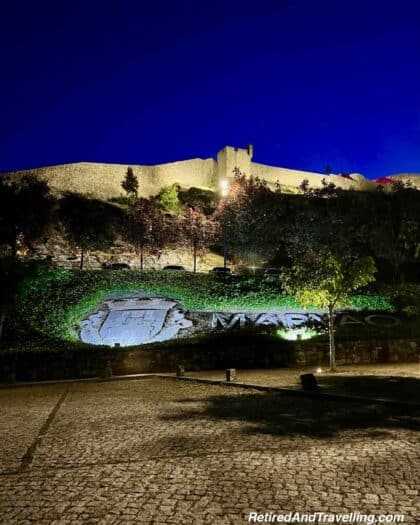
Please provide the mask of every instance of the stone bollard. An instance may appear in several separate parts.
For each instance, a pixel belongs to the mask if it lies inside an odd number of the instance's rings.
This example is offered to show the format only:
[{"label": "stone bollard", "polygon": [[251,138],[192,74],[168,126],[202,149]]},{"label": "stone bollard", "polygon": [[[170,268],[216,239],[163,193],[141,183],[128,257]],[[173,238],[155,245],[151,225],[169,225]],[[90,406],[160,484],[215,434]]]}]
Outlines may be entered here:
[{"label": "stone bollard", "polygon": [[237,373],[236,369],[230,368],[231,369],[226,369],[226,382],[235,382],[237,377]]},{"label": "stone bollard", "polygon": [[182,365],[178,365],[177,367],[177,371],[176,373],[177,377],[181,377],[185,376],[185,366]]},{"label": "stone bollard", "polygon": [[305,391],[316,391],[319,389],[316,378],[313,373],[307,373],[309,374],[304,374],[300,375],[301,385],[302,383],[302,389]]}]

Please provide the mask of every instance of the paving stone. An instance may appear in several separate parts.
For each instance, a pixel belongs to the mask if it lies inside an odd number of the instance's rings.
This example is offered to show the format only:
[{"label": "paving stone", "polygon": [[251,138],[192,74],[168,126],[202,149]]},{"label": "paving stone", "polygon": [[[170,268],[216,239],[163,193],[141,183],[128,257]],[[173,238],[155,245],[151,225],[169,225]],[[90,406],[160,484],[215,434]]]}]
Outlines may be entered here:
[{"label": "paving stone", "polygon": [[[341,424],[340,430],[317,434],[314,430],[323,419],[361,411],[360,407],[347,403],[316,401],[275,396],[261,392],[217,386],[154,379],[122,382],[73,384],[44,435],[37,436],[63,392],[64,386],[0,390],[2,409],[0,420],[0,455],[3,472],[0,483],[0,523],[14,524],[31,523],[82,523],[231,524],[246,523],[249,511],[350,511],[406,514],[405,523],[414,523],[416,515],[420,515],[417,486],[420,475],[419,438],[415,431],[378,415],[378,407],[372,407],[372,417],[367,423]],[[21,469],[21,458],[39,436],[29,467]],[[295,424],[297,420],[308,419],[310,412],[316,424],[303,430]]]}]

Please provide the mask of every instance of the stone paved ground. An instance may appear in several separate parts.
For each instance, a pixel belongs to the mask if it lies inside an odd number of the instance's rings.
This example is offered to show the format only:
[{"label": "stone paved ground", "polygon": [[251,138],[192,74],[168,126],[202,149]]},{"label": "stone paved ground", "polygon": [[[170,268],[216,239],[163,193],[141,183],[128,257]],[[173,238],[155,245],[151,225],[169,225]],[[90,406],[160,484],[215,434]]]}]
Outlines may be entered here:
[{"label": "stone paved ground", "polygon": [[[343,365],[339,366],[336,373],[330,373],[328,368],[323,368],[321,373],[317,373],[317,367],[302,367],[274,369],[238,370],[237,382],[266,386],[293,388],[301,389],[300,375],[304,373],[314,373],[321,388],[324,392],[328,392],[373,398],[384,398],[420,404],[420,363],[388,363],[384,364]],[[187,372],[187,376],[202,378],[224,380],[225,374],[224,370]]]},{"label": "stone paved ground", "polygon": [[101,523],[246,524],[248,511],[356,511],[379,514],[395,512],[406,514],[406,523],[414,523],[420,512],[417,488],[420,477],[420,439],[414,428],[416,419],[398,410],[378,406],[293,398],[251,390],[162,379],[136,380],[0,389],[0,523]]}]

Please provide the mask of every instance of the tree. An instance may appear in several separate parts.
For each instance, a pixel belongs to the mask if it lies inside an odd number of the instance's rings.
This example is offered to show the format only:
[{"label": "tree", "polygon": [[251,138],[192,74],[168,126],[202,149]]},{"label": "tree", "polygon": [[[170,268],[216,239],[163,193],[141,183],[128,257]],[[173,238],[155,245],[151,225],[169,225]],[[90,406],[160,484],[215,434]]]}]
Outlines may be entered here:
[{"label": "tree", "polygon": [[25,175],[19,180],[10,182],[0,177],[0,244],[9,245],[12,257],[16,257],[18,243],[20,239],[26,246],[31,247],[32,243],[42,237],[51,221],[54,202],[47,183],[31,175]]},{"label": "tree", "polygon": [[177,184],[173,184],[162,189],[155,199],[158,206],[164,211],[170,213],[176,213],[180,211],[182,207],[178,195],[179,191],[179,187]]},{"label": "tree", "polygon": [[121,185],[126,192],[128,196],[128,197],[132,197],[137,198],[138,194],[138,189],[139,185],[137,177],[134,174],[133,168],[128,166],[125,178],[122,182]]},{"label": "tree", "polygon": [[204,214],[191,208],[188,208],[183,217],[182,225],[182,241],[189,247],[192,252],[194,273],[196,273],[197,267],[197,255],[202,256],[207,252],[209,244],[214,240],[215,234],[215,230],[214,223],[210,220],[206,218]]},{"label": "tree", "polygon": [[309,180],[308,179],[304,179],[299,186],[300,192],[306,195],[311,191],[309,184]]},{"label": "tree", "polygon": [[140,254],[140,267],[142,271],[144,267],[144,255],[146,251],[150,254],[159,253],[168,240],[169,230],[168,224],[162,212],[151,199],[140,198],[132,204],[129,210],[129,219],[128,228],[126,236],[127,240],[132,243]]},{"label": "tree", "polygon": [[385,260],[392,267],[392,277],[394,284],[398,278],[404,279],[403,263],[416,260],[420,254],[420,191],[397,180],[389,191],[379,191],[369,195],[369,212],[366,222],[366,232],[367,244],[376,257]]},{"label": "tree", "polygon": [[21,279],[20,265],[19,264],[14,257],[6,257],[1,259],[0,260],[0,340],[2,334],[7,314],[11,307],[13,306]]},{"label": "tree", "polygon": [[61,200],[59,214],[70,241],[80,249],[80,270],[83,270],[84,264],[84,258],[88,251],[98,249],[103,249],[111,245],[114,241],[120,229],[122,221],[122,212],[116,207],[101,201],[88,199],[76,194],[68,194]]},{"label": "tree", "polygon": [[215,214],[219,232],[225,234],[230,248],[240,258],[246,262],[253,264],[256,259],[267,259],[278,253],[283,231],[284,221],[287,215],[284,196],[278,191],[274,193],[264,181],[251,177],[247,178],[244,174],[237,172],[228,196],[220,201]]},{"label": "tree", "polygon": [[192,208],[197,211],[204,213],[204,215],[209,216],[215,212],[218,202],[218,197],[215,191],[195,187],[191,187],[183,190],[179,189],[178,196],[181,206],[186,208]]},{"label": "tree", "polygon": [[341,189],[325,182],[322,187],[317,189],[307,189],[303,195],[294,198],[290,207],[285,227],[285,241],[289,257],[293,259],[299,256],[315,255],[320,251],[327,249],[332,253],[343,258],[369,255],[373,255],[367,245],[367,239],[366,224],[369,220],[370,215],[369,204],[365,193]]},{"label": "tree", "polygon": [[335,358],[335,351],[334,316],[337,309],[348,305],[352,293],[375,280],[374,276],[376,269],[373,258],[368,256],[359,258],[341,258],[325,249],[317,254],[312,254],[308,257],[294,260],[291,268],[283,268],[281,275],[283,289],[294,297],[304,307],[313,306],[328,309],[328,324],[330,359],[330,366],[332,371],[336,371]]}]

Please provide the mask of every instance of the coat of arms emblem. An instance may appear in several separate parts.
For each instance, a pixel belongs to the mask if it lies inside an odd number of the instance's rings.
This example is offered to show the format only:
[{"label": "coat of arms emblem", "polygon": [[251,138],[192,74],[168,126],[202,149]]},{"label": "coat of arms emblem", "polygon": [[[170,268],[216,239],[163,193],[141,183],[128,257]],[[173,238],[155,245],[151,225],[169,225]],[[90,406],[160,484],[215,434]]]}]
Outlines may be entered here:
[{"label": "coat of arms emblem", "polygon": [[181,331],[192,327],[192,321],[186,319],[179,306],[176,302],[160,298],[132,298],[130,299],[105,301],[97,313],[92,314],[79,323],[79,338],[84,342],[96,345],[115,345],[128,346],[149,343],[171,339]]}]

